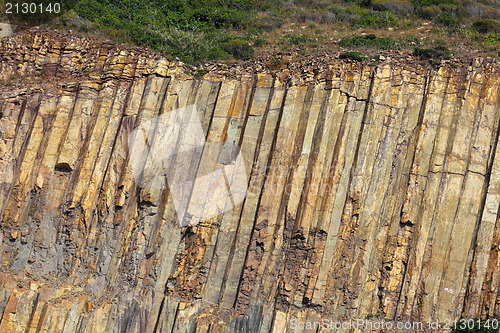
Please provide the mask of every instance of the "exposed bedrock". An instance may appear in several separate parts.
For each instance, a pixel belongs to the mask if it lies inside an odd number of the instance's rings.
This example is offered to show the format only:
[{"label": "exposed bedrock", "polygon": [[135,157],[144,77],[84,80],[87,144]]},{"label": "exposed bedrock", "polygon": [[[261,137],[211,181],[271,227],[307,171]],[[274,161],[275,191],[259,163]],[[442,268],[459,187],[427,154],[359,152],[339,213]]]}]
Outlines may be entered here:
[{"label": "exposed bedrock", "polygon": [[[33,31],[0,40],[0,221],[1,225],[0,332],[285,332],[293,319],[315,321],[327,318],[342,321],[373,316],[393,320],[418,321],[500,317],[500,148],[498,141],[500,126],[500,61],[476,58],[469,66],[431,68],[415,63],[383,63],[371,66],[328,58],[301,72],[268,73],[251,68],[215,68],[201,77],[190,76],[182,65],[133,49],[76,38],[60,38]],[[209,152],[220,168],[228,161],[227,143],[239,146],[246,170],[246,197],[216,216],[188,226],[180,226],[170,188],[140,187],[129,162],[129,136],[135,128],[167,112],[194,105],[207,143],[221,143]],[[206,189],[206,196],[215,195],[218,190]]]}]

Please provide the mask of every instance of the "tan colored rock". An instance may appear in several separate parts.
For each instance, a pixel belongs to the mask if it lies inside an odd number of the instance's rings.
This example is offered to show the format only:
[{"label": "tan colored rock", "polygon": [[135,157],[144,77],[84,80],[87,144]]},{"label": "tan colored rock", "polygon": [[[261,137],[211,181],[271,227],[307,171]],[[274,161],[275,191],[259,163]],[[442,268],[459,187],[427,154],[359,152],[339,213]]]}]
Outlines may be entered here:
[{"label": "tan colored rock", "polygon": [[[499,61],[480,58],[462,67],[452,68],[445,64],[437,70],[410,62],[385,62],[377,68],[326,57],[290,57],[286,68],[271,72],[260,58],[241,64],[205,64],[208,74],[195,79],[186,65],[168,61],[143,50],[35,30],[0,40],[0,79],[12,79],[11,85],[0,86],[0,242],[1,257],[0,290],[0,332],[257,332],[289,332],[293,323],[372,318],[413,321],[500,317],[500,225],[497,218],[500,207],[499,128],[500,86]],[[200,163],[186,163],[194,153],[179,154],[173,160],[172,176],[180,179],[191,170],[196,185],[215,168],[224,168],[234,160],[233,143],[239,147],[245,170],[224,179],[246,193],[243,202],[228,202],[219,215],[180,227],[171,187],[150,187],[155,177],[134,175],[128,137],[138,126],[168,112],[195,104],[202,133],[208,143],[221,143],[215,149],[202,151]],[[226,199],[222,183],[210,182],[208,187],[190,194],[186,210],[209,211],[212,198]],[[36,75],[42,72],[42,82],[20,79]],[[189,133],[180,133],[176,140],[189,139]],[[147,143],[161,146],[160,138]]]}]

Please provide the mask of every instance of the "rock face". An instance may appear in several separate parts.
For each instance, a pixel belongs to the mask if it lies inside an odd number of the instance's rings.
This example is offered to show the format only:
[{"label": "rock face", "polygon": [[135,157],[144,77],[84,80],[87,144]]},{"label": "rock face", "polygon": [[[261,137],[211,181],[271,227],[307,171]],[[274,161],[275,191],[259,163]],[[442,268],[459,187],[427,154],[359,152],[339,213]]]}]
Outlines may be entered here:
[{"label": "rock face", "polygon": [[[0,165],[1,272],[0,277],[0,332],[289,332],[291,321],[347,320],[374,316],[391,320],[418,321],[500,317],[500,148],[498,144],[500,113],[500,62],[479,58],[466,67],[433,69],[411,63],[371,66],[328,59],[322,65],[299,73],[215,69],[198,78],[188,75],[185,67],[137,50],[117,48],[110,43],[30,32],[1,40]],[[246,165],[248,191],[245,200],[217,217],[180,228],[169,189],[151,190],[137,186],[129,164],[128,136],[137,126],[165,112],[195,104],[208,142],[237,142]]]}]

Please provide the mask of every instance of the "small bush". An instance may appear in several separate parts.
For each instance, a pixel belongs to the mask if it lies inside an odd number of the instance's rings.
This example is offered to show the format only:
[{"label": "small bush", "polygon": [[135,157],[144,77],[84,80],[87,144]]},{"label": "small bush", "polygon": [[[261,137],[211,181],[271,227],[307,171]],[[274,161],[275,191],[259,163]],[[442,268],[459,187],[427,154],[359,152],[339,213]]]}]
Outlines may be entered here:
[{"label": "small bush", "polygon": [[436,17],[435,22],[440,25],[450,28],[458,28],[461,24],[462,20],[459,15],[456,14],[451,12],[446,12]]},{"label": "small bush", "polygon": [[121,43],[129,41],[129,38],[126,30],[122,29],[107,28],[103,28],[102,31],[103,32],[108,36],[109,36],[118,42],[122,42]]},{"label": "small bush", "polygon": [[301,11],[295,14],[294,17],[298,22],[304,22],[320,24],[331,24],[337,22],[338,20],[337,16],[333,13],[328,11],[312,11],[309,10],[305,11]]},{"label": "small bush", "polygon": [[83,24],[78,27],[79,32],[80,31],[83,32],[87,32],[91,31],[91,26],[87,24]]},{"label": "small bush", "polygon": [[376,39],[376,45],[381,49],[388,50],[399,49],[401,44],[397,39],[390,37],[382,37]]},{"label": "small bush", "polygon": [[405,43],[411,45],[419,45],[421,44],[421,40],[417,36],[411,35],[407,35],[405,38]]},{"label": "small bush", "polygon": [[261,47],[267,44],[267,41],[263,38],[258,37],[253,40],[253,46],[256,47]]},{"label": "small bush", "polygon": [[230,54],[237,59],[241,59],[246,60],[250,59],[253,55],[254,51],[252,47],[247,42],[240,40],[234,40],[224,43],[222,47],[224,51]]},{"label": "small bush", "polygon": [[414,8],[410,1],[400,0],[372,0],[371,5],[374,10],[381,11],[388,11],[400,13],[412,13]]},{"label": "small bush", "polygon": [[450,59],[451,55],[451,53],[446,47],[442,46],[435,46],[437,47],[428,48],[422,49],[424,48],[415,48],[414,53],[414,55],[421,58],[422,59],[428,59],[439,60]]},{"label": "small bush", "polygon": [[339,55],[339,58],[342,59],[349,59],[357,61],[361,61],[365,58],[361,56],[360,52],[356,51],[351,51],[349,52],[345,52]]},{"label": "small bush", "polygon": [[414,0],[412,1],[415,7],[425,7],[435,5],[457,5],[459,4],[458,0]]},{"label": "small bush", "polygon": [[451,329],[451,333],[498,333],[498,328],[496,329],[492,328],[491,320],[480,320],[476,318],[473,321],[472,329],[467,326],[471,323],[467,319],[464,323],[463,320],[456,323]]},{"label": "small bush", "polygon": [[442,13],[441,7],[437,5],[433,5],[424,8],[421,10],[420,15],[424,18],[428,18],[428,19],[437,17],[439,15]]},{"label": "small bush", "polygon": [[475,2],[471,2],[465,6],[465,11],[471,16],[481,19],[496,19],[500,18],[500,9],[489,6]]},{"label": "small bush", "polygon": [[486,44],[491,45],[495,45],[499,43],[500,41],[500,33],[489,33],[489,34],[485,36],[484,41]]},{"label": "small bush", "polygon": [[193,74],[193,75],[195,78],[199,78],[206,74],[206,70],[200,69],[196,70]]},{"label": "small bush", "polygon": [[273,58],[267,63],[267,67],[272,70],[275,70],[280,68],[284,63],[281,59],[277,58]]},{"label": "small bush", "polygon": [[395,27],[399,26],[400,20],[393,12],[387,11],[376,11],[365,8],[362,8],[356,5],[352,5],[348,7],[344,7],[330,6],[327,10],[335,15],[336,20],[340,21],[354,28],[374,28]]},{"label": "small bush", "polygon": [[[77,17],[89,22],[91,27],[98,27],[102,32],[106,32],[117,41],[129,39],[140,46],[148,46],[163,54],[177,57],[184,62],[195,64],[201,61],[209,60],[228,59],[229,55],[224,49],[222,44],[227,42],[227,29],[249,29],[259,25],[254,23],[256,14],[255,0],[233,0],[229,1],[211,0],[182,0],[160,1],[120,0],[108,0],[104,1],[94,0],[63,0],[63,2],[75,3],[74,8]],[[251,46],[236,46],[226,45],[225,48],[230,49],[239,57],[247,58],[251,51]],[[272,20],[271,25],[280,24],[278,20]],[[63,18],[63,25],[69,18]]]},{"label": "small bush", "polygon": [[283,24],[283,20],[273,17],[265,17],[260,19],[257,23],[257,27],[262,30],[269,32],[276,29],[280,28]]},{"label": "small bush", "polygon": [[354,27],[360,27],[371,28],[375,27],[379,28],[388,27],[393,27],[398,26],[398,21],[399,21],[396,17],[394,13],[386,11],[382,12],[375,12],[371,11],[362,16],[360,22],[354,25]]},{"label": "small bush", "polygon": [[347,37],[340,40],[339,45],[342,47],[377,47],[384,50],[397,49],[400,45],[399,41],[391,37],[382,37],[378,38],[373,34],[367,34],[369,35],[357,36],[350,38]]},{"label": "small bush", "polygon": [[198,32],[189,32],[173,28],[164,34],[157,33],[155,34],[148,30],[136,31],[134,38],[135,40],[139,39],[140,44],[150,45],[157,50],[165,54],[169,54],[177,56],[181,61],[193,64],[208,60],[221,59],[228,59],[229,55],[219,47],[221,37]]},{"label": "small bush", "polygon": [[419,8],[418,12],[418,16],[429,19],[433,19],[436,24],[452,29],[458,28],[462,23],[464,19],[468,14],[463,8],[452,4],[441,4],[437,5],[432,5],[421,8]]},{"label": "small bush", "polygon": [[453,31],[457,30],[461,26],[464,19],[468,14],[462,7],[446,2],[442,2],[444,3],[434,4],[423,7],[418,7],[417,13],[420,17],[428,19],[433,19],[435,23],[442,26],[452,30]]},{"label": "small bush", "polygon": [[481,33],[498,32],[500,32],[500,21],[491,19],[485,19],[477,21],[473,24],[473,28],[477,31]]},{"label": "small bush", "polygon": [[279,44],[284,45],[284,44],[293,45],[301,45],[306,43],[310,41],[310,39],[304,36],[296,35],[284,35],[279,42]]},{"label": "small bush", "polygon": [[365,46],[372,46],[377,37],[373,34],[369,34],[367,35],[359,36],[355,36],[351,38],[347,37],[343,38],[339,41],[339,45],[342,47],[346,47]]}]

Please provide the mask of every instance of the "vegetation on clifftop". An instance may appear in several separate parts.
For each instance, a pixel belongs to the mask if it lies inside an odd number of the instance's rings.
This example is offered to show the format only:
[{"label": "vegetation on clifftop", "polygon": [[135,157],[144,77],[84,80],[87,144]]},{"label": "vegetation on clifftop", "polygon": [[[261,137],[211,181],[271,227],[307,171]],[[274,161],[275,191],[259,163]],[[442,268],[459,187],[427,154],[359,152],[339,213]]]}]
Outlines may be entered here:
[{"label": "vegetation on clifftop", "polygon": [[[325,49],[342,48],[346,51],[383,50],[447,47],[461,52],[479,52],[491,56],[499,56],[497,45],[500,39],[500,0],[311,0],[168,0],[63,0],[63,10],[59,16],[50,14],[37,17],[22,15],[11,15],[7,18],[17,23],[38,24],[48,21],[60,28],[103,34],[119,42],[127,42],[149,47],[165,55],[193,64],[209,60],[248,59],[255,53],[296,49],[300,52],[318,52]],[[49,0],[37,0],[45,3]]]}]

